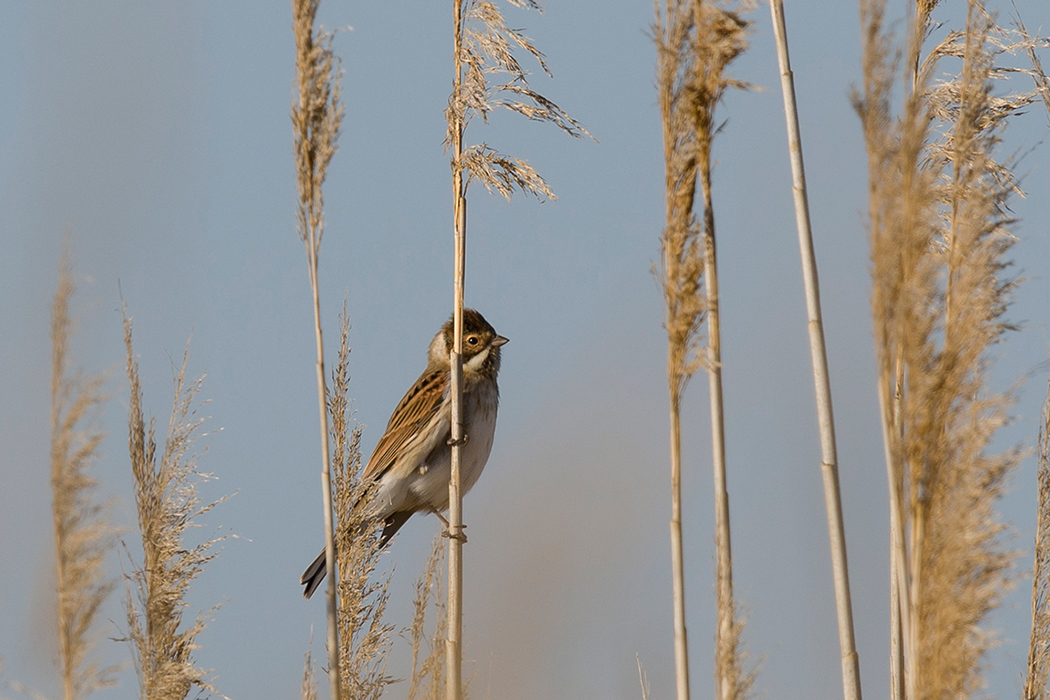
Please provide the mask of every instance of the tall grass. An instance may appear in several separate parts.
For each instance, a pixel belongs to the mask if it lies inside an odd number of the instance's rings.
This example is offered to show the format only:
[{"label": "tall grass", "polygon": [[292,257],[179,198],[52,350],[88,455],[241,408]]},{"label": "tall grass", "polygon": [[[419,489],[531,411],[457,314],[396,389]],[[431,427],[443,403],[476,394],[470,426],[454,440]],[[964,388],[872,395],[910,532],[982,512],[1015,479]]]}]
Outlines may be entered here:
[{"label": "tall grass", "polygon": [[104,435],[97,425],[97,415],[105,401],[102,375],[86,375],[71,367],[71,344],[74,321],[70,312],[70,304],[75,288],[71,267],[71,256],[67,238],[59,267],[58,284],[52,308],[51,325],[52,360],[51,389],[51,462],[52,512],[55,538],[58,642],[64,700],[77,700],[114,683],[115,667],[102,666],[93,653],[98,638],[97,619],[101,607],[114,588],[116,582],[105,572],[105,562],[115,543],[115,530],[110,524],[106,506],[96,500],[95,491],[98,485],[88,470],[98,457],[98,449]]},{"label": "tall grass", "polygon": [[349,318],[344,304],[341,320],[341,338],[336,365],[332,372],[332,383],[328,395],[328,409],[331,420],[331,439],[333,446],[334,507],[337,524],[338,597],[339,607],[340,670],[343,696],[357,700],[375,700],[381,696],[385,687],[395,681],[386,671],[391,645],[392,626],[383,620],[389,598],[390,573],[376,578],[375,573],[381,551],[379,531],[374,521],[367,517],[369,500],[374,494],[371,484],[362,482],[362,465],[360,449],[361,428],[353,422],[349,397],[349,329]]},{"label": "tall grass", "polygon": [[[683,547],[681,523],[681,443],[680,414],[681,396],[690,378],[701,368],[707,369],[709,380],[716,521],[716,581],[718,624],[716,635],[716,696],[723,700],[747,697],[754,675],[743,670],[741,638],[742,624],[737,618],[733,594],[729,508],[726,481],[715,226],[711,177],[713,140],[717,129],[713,115],[727,88],[744,86],[726,75],[727,66],[746,48],[747,22],[727,3],[707,3],[696,0],[668,0],[656,3],[653,33],[657,46],[657,80],[664,141],[666,222],[661,240],[661,279],[666,305],[665,324],[668,334],[668,375],[672,496],[671,537],[677,698],[689,699],[688,647],[685,621]],[[701,197],[699,221],[694,211],[698,183]],[[701,332],[706,321],[708,343],[702,345]]]},{"label": "tall grass", "polygon": [[315,669],[316,663],[313,658],[312,653],[309,649],[304,655],[304,666],[300,694],[301,700],[317,700],[317,686],[315,678]]},{"label": "tall grass", "polygon": [[[476,116],[485,120],[492,110],[504,108],[536,121],[549,122],[575,138],[588,134],[585,129],[556,104],[531,88],[527,74],[515,54],[516,49],[531,55],[546,74],[550,75],[543,55],[523,33],[508,27],[498,6],[490,0],[453,0],[453,89],[445,113],[447,125],[446,149],[451,151],[453,198],[454,267],[453,282],[453,348],[451,354],[451,463],[449,487],[449,566],[446,696],[449,700],[462,699],[462,546],[464,542],[460,467],[462,446],[469,437],[464,434],[462,411],[462,338],[466,256],[467,190],[475,179],[509,200],[515,190],[538,197],[555,198],[551,189],[534,168],[525,161],[500,153],[486,143],[464,146],[464,133]],[[511,6],[541,10],[538,0],[507,0]]]},{"label": "tall grass", "polygon": [[1044,402],[1038,438],[1037,472],[1038,492],[1038,505],[1032,580],[1032,620],[1026,672],[1022,696],[1024,700],[1047,700],[1050,680],[1050,383],[1048,383],[1047,397]]},{"label": "tall grass", "polygon": [[[1017,48],[980,1],[967,2],[965,24],[927,48],[935,23],[930,16],[937,2],[917,2],[903,50],[886,28],[885,5],[881,0],[862,0],[861,13],[864,42],[864,90],[855,100],[864,128],[869,160],[869,219],[872,265],[872,306],[891,507],[892,565],[906,698],[972,697],[983,685],[981,662],[995,637],[982,625],[1012,581],[1013,554],[1006,548],[995,506],[1020,455],[1015,449],[994,453],[990,444],[1007,418],[1013,395],[990,386],[991,348],[1011,326],[1005,317],[1015,282],[1008,274],[1008,254],[1013,242],[1008,200],[1018,189],[1011,160],[998,155],[1007,122],[1036,97],[1034,91],[995,95],[992,81],[1009,75],[996,64],[1002,53]],[[893,88],[903,83],[906,92],[899,114],[893,108]],[[936,81],[941,70],[951,77]]]},{"label": "tall grass", "polygon": [[187,382],[188,343],[174,379],[174,399],[162,451],[158,456],[155,438],[155,419],[145,419],[138,365],[132,344],[132,321],[123,308],[126,372],[130,387],[129,419],[129,448],[139,532],[144,561],[129,574],[126,609],[127,631],[143,700],[182,700],[195,691],[217,693],[211,684],[208,671],[199,667],[194,657],[200,635],[216,608],[200,612],[184,625],[183,616],[188,607],[185,598],[192,583],[218,554],[217,546],[225,537],[213,537],[194,545],[186,540],[187,530],[199,526],[199,519],[226,498],[202,505],[198,491],[199,484],[210,476],[197,471],[197,461],[202,453],[193,451],[204,419],[198,416],[198,394],[204,377]]},{"label": "tall grass", "polygon": [[324,349],[320,311],[320,292],[318,282],[318,256],[324,229],[323,186],[331,160],[335,153],[343,115],[343,107],[340,97],[340,68],[331,47],[333,34],[315,26],[319,0],[293,0],[293,29],[296,45],[296,72],[298,101],[293,103],[291,112],[299,199],[297,211],[297,232],[306,249],[313,306],[316,359],[315,363],[319,409],[322,462],[321,474],[327,579],[326,597],[327,615],[327,640],[331,697],[335,700],[340,698],[340,658],[335,541],[332,498],[328,414],[326,401]]},{"label": "tall grass", "polygon": [[[446,639],[448,622],[447,607],[444,601],[440,574],[443,567],[445,551],[441,536],[436,536],[423,573],[417,581],[412,625],[408,629],[411,648],[411,669],[407,696],[408,700],[441,700],[445,699]],[[432,610],[434,620],[431,633],[427,631],[428,610]]]},{"label": "tall grass", "polygon": [[792,171],[793,192],[807,306],[807,327],[810,344],[821,445],[821,463],[831,551],[841,654],[844,697],[848,700],[861,700],[859,659],[855,643],[844,526],[840,494],[837,451],[829,374],[824,335],[818,277],[810,220],[799,121],[789,54],[786,25],[782,0],[771,0],[770,4],[779,64]]}]

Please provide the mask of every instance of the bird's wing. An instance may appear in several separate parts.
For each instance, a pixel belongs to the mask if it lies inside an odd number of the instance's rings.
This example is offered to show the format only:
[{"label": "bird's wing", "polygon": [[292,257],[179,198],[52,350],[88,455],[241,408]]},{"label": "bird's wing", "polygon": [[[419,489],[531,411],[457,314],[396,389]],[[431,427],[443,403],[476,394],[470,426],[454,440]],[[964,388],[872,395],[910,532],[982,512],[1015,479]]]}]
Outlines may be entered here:
[{"label": "bird's wing", "polygon": [[450,417],[445,398],[448,392],[449,376],[446,371],[433,370],[424,372],[406,394],[396,408],[366,467],[363,477],[366,482],[376,481],[394,466],[407,460],[413,469],[437,446],[447,441],[450,434]]}]

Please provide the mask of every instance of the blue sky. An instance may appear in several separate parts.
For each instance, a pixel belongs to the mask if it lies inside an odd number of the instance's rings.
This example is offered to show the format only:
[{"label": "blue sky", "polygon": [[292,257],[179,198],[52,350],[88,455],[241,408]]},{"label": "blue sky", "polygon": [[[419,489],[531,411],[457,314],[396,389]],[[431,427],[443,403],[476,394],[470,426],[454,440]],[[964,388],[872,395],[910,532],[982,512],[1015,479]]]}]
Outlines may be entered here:
[{"label": "blue sky", "polygon": [[[112,397],[100,421],[108,436],[95,471],[119,525],[133,525],[118,283],[134,319],[147,408],[163,423],[170,408],[172,368],[192,332],[190,374],[205,374],[209,436],[200,468],[215,475],[204,496],[237,495],[207,516],[203,530],[237,534],[193,587],[191,605],[224,604],[200,639],[199,664],[215,670],[215,687],[234,700],[295,696],[312,624],[315,651],[322,651],[323,603],[302,600],[296,580],[322,541],[313,338],[305,254],[293,228],[296,197],[289,122],[294,52],[288,3],[38,1],[0,5],[0,326],[0,649],[3,677],[55,697],[48,469],[49,312],[62,237],[71,231],[75,257],[78,362],[89,371],[108,371]],[[557,202],[505,201],[473,188],[470,203],[466,298],[505,336],[500,425],[486,474],[466,499],[466,648],[475,697],[638,698],[637,653],[657,699],[673,694],[665,362],[660,296],[651,272],[663,218],[663,167],[648,3],[551,2],[544,16],[509,9],[508,24],[525,29],[547,55],[555,79],[536,76],[535,85],[585,125],[599,142],[575,141],[549,128],[500,114],[468,136],[532,162],[559,194]],[[763,663],[756,687],[769,698],[835,697],[841,686],[815,416],[782,106],[767,7],[757,8],[751,49],[735,65],[735,75],[761,89],[729,95],[719,115],[728,121],[716,144],[715,205],[718,224],[728,458],[736,589],[750,616],[745,641]],[[344,130],[326,189],[327,228],[321,254],[322,306],[329,346],[337,339],[337,315],[345,293],[352,320],[352,394],[368,452],[397,401],[425,363],[426,344],[451,310],[451,188],[442,114],[451,84],[451,19],[448,4],[328,3],[321,10],[328,27],[350,27],[335,40],[346,70]],[[822,289],[839,443],[843,497],[864,692],[871,698],[888,694],[888,522],[871,337],[865,208],[867,163],[848,91],[860,79],[856,4],[789,1],[787,11]],[[1033,444],[1046,373],[1050,259],[1046,115],[1034,108],[1011,128],[1008,149],[1029,150],[1013,272],[1025,278],[1009,314],[1025,326],[995,350],[998,387],[1028,378],[1000,445]],[[710,695],[714,635],[712,503],[705,381],[689,387],[683,416],[687,608],[694,696]],[[989,657],[991,692],[1017,695],[1027,645],[1028,583],[1023,577],[993,619],[1003,644]],[[423,516],[410,521],[382,561],[395,570],[390,620],[409,625],[412,589],[439,523]],[[1027,569],[1034,518],[1034,465],[1026,460],[1001,507]],[[1017,0],[1029,30],[1050,30],[1050,6],[1041,0]],[[102,699],[135,696],[134,674],[128,669]],[[116,596],[106,612],[105,636],[118,636],[123,614]],[[397,638],[391,670],[406,675],[407,643]],[[102,642],[108,659],[127,658],[124,645]]]}]

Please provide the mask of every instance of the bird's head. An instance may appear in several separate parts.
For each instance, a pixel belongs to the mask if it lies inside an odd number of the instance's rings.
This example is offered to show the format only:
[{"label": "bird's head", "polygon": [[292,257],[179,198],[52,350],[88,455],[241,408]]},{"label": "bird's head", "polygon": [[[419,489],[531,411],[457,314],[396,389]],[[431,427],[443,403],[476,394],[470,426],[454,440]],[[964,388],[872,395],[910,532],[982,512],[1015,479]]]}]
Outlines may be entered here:
[{"label": "bird's head", "polygon": [[[496,374],[500,366],[500,347],[508,342],[507,338],[500,336],[477,310],[466,308],[463,313],[463,352],[464,374],[483,372]],[[450,318],[434,338],[429,348],[428,359],[430,364],[448,366],[450,353],[452,352],[454,335],[453,320]]]}]

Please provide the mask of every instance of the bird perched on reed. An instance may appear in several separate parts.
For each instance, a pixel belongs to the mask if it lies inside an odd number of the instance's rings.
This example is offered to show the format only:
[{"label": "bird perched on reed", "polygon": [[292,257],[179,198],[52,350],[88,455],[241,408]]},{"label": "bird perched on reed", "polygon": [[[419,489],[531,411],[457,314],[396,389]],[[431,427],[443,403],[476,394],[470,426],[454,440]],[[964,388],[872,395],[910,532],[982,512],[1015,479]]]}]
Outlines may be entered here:
[{"label": "bird perched on reed", "polygon": [[[453,346],[453,322],[450,318],[435,336],[429,346],[427,366],[396,407],[363,473],[363,483],[375,485],[375,495],[370,501],[370,519],[383,522],[381,545],[386,544],[414,513],[422,511],[438,513],[448,508],[451,464],[451,373],[450,356]],[[497,377],[500,367],[500,347],[509,341],[498,334],[479,312],[473,309],[463,309],[463,416],[466,441],[461,454],[461,487],[464,494],[476,483],[488,459],[493,443],[499,400]],[[305,597],[310,598],[327,573],[324,550],[301,576]]]}]

